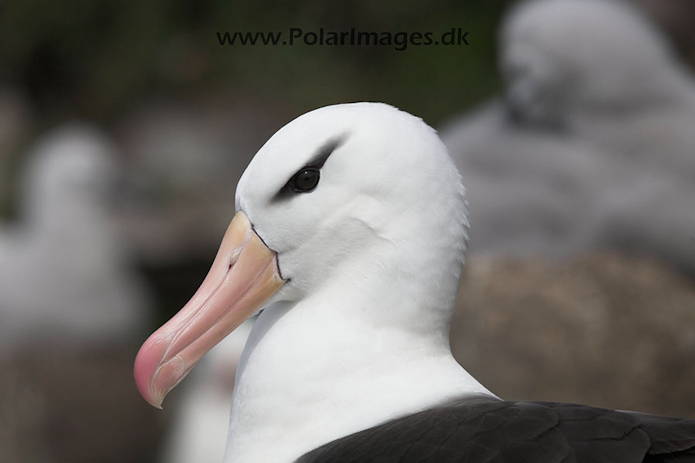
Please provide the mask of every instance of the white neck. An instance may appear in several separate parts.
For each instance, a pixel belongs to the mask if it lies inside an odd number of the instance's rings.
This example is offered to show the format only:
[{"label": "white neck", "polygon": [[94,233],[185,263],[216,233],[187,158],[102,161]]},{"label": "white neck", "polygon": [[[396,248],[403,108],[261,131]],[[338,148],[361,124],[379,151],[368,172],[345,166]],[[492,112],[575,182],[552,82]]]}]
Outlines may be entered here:
[{"label": "white neck", "polygon": [[[277,303],[266,309],[259,318],[249,339],[238,369],[225,463],[243,462],[288,463],[320,445],[391,419],[425,409],[454,397],[470,394],[491,394],[455,362],[449,347],[449,320],[456,290],[448,281],[457,281],[457,277],[446,279],[439,286],[448,307],[433,311],[423,310],[420,290],[432,284],[429,277],[422,280],[388,276],[394,274],[388,269],[371,268],[370,278],[358,281],[343,281],[326,287],[298,303]],[[407,323],[394,324],[387,308],[398,309],[397,318],[409,319]]]}]

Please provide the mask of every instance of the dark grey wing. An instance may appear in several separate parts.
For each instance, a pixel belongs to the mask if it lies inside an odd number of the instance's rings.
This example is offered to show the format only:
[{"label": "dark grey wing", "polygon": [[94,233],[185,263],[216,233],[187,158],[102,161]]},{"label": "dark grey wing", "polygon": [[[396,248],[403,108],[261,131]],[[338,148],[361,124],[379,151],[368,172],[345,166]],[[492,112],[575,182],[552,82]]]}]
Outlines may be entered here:
[{"label": "dark grey wing", "polygon": [[569,404],[534,402],[511,402],[463,399],[446,405],[385,423],[326,444],[301,457],[296,463],[484,463],[492,462],[518,463],[676,463],[695,462],[695,421],[616,411]]},{"label": "dark grey wing", "polygon": [[651,444],[645,462],[653,462],[678,463],[695,462],[695,420],[638,413],[627,412],[638,420],[640,429],[649,436]]}]

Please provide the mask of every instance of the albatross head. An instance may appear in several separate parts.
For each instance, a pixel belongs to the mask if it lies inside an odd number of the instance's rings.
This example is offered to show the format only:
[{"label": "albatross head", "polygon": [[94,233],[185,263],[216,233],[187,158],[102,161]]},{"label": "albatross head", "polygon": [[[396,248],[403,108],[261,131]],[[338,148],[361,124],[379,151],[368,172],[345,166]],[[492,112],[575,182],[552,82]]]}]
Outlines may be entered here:
[{"label": "albatross head", "polygon": [[[237,375],[234,409],[241,418],[253,421],[236,426],[248,435],[256,425],[265,439],[282,419],[281,405],[290,403],[313,427],[304,433],[306,447],[323,434],[326,439],[417,406],[437,400],[468,379],[452,359],[448,345],[448,331],[466,245],[467,218],[464,192],[460,177],[435,131],[416,117],[385,104],[357,103],[324,107],[301,116],[281,129],[259,150],[239,182],[236,195],[236,213],[206,280],[191,301],[171,320],[149,338],[136,358],[135,375],[140,392],[151,404],[159,407],[166,393],[184,377],[200,357],[248,317],[265,307],[248,342]],[[334,414],[332,407],[359,409],[365,409],[334,429],[319,424],[321,416]],[[446,364],[447,377],[430,376],[432,367]],[[286,423],[278,425],[278,439],[288,438]],[[259,415],[273,417],[273,424],[260,425]],[[330,376],[339,378],[340,385],[331,384]],[[303,439],[294,435],[291,446]]]},{"label": "albatross head", "polygon": [[[443,232],[451,234],[451,251],[461,264],[465,242],[466,210],[460,177],[435,131],[415,117],[385,104],[358,103],[325,107],[301,116],[280,130],[262,147],[241,178],[237,189],[236,208],[247,215],[268,247],[277,253],[280,272],[287,282],[273,300],[295,301],[308,296],[334,279],[335,275],[375,257],[381,248],[419,244],[424,248],[442,242],[433,238]],[[421,273],[417,263],[399,267],[401,272],[410,270]],[[396,265],[396,262],[380,262],[381,265]]]},{"label": "albatross head", "polygon": [[72,123],[54,130],[39,143],[27,167],[22,191],[23,207],[32,222],[38,222],[49,231],[57,223],[68,223],[73,225],[82,222],[85,214],[90,215],[108,210],[108,200],[117,180],[117,166],[114,160],[115,150],[111,143],[97,130],[87,125],[76,123]]}]

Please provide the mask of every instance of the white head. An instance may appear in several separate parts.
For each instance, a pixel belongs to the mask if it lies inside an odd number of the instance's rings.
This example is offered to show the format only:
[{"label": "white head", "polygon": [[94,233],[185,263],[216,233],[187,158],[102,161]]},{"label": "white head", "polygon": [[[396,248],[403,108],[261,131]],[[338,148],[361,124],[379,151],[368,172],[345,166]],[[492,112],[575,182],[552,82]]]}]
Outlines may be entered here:
[{"label": "white head", "polygon": [[[272,300],[297,301],[329,282],[335,274],[353,265],[376,264],[378,254],[388,248],[396,261],[381,260],[378,265],[391,265],[403,272],[421,273],[422,262],[399,257],[401,251],[421,252],[424,258],[438,246],[447,249],[454,269],[462,264],[466,241],[466,205],[459,175],[435,131],[415,117],[385,104],[358,103],[325,107],[303,115],[282,128],[260,149],[240,180],[236,196],[236,208],[245,212],[255,229],[269,247],[276,252],[282,277],[289,280]],[[327,156],[316,177],[319,182],[311,192],[297,192],[291,185],[294,176]],[[448,234],[447,239],[438,238],[444,232]]]},{"label": "white head", "polygon": [[[206,281],[184,309],[149,338],[138,354],[135,367],[136,382],[144,398],[156,407],[205,352],[259,308],[265,307],[247,344],[238,370],[229,445],[238,461],[280,461],[321,442],[458,394],[486,391],[454,362],[448,344],[448,332],[466,247],[467,215],[464,191],[458,172],[435,131],[416,117],[385,104],[359,103],[324,107],[301,116],[282,128],[260,149],[239,182],[236,199],[237,211]],[[271,435],[277,449],[259,443]]]},{"label": "white head", "polygon": [[544,123],[562,121],[571,111],[612,111],[633,110],[640,107],[675,102],[683,98],[683,90],[691,86],[686,73],[676,58],[660,31],[628,3],[617,0],[530,0],[513,9],[503,23],[500,36],[500,68],[507,85],[506,96],[511,110],[522,119]]},{"label": "white head", "polygon": [[107,138],[97,130],[85,125],[71,124],[62,127],[45,136],[35,149],[29,161],[23,184],[23,208],[31,221],[45,223],[49,228],[56,223],[70,221],[74,223],[80,219],[82,214],[103,211],[107,206],[106,202],[117,178],[117,167],[114,161],[114,148]]}]

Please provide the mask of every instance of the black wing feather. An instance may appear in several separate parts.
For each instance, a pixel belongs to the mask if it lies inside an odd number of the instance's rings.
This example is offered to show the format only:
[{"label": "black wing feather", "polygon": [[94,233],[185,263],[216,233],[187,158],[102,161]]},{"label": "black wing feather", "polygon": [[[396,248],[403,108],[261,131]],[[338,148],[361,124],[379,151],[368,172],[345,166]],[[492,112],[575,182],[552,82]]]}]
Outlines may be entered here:
[{"label": "black wing feather", "polygon": [[296,463],[594,463],[695,463],[695,420],[682,419],[628,412],[623,412],[570,404],[538,402],[506,402],[489,399],[467,398],[383,424],[342,438],[318,448],[301,457]]}]

